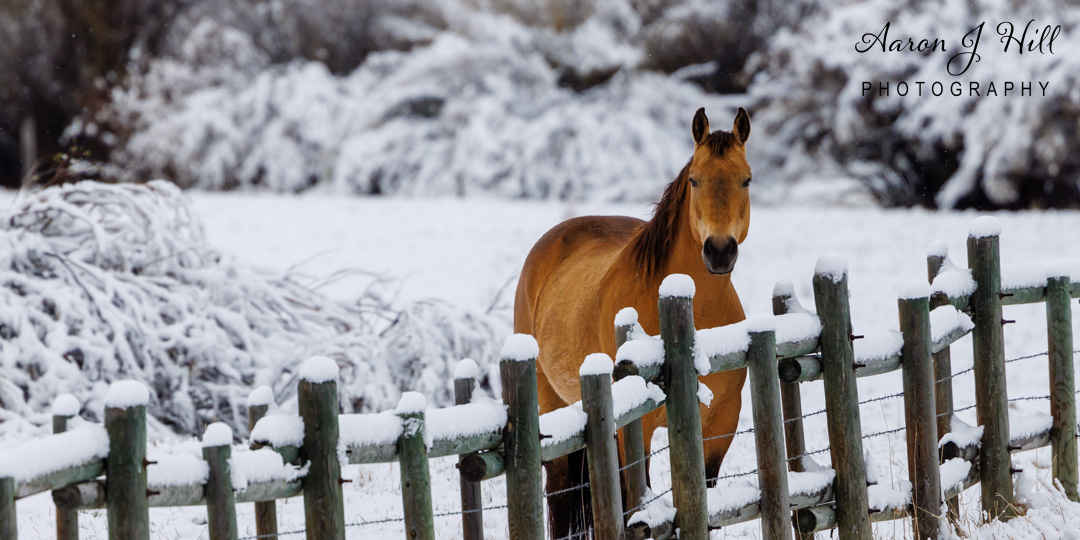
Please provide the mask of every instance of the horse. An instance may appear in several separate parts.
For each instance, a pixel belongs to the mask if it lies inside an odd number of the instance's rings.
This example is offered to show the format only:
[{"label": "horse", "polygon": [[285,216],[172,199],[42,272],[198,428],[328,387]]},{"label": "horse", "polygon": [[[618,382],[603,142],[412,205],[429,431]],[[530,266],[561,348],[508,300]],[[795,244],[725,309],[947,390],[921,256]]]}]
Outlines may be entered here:
[{"label": "horse", "polygon": [[[695,281],[694,321],[698,328],[726,325],[745,320],[744,311],[729,276],[738,258],[738,246],[747,236],[750,216],[749,193],[751,174],[744,149],[750,132],[749,114],[740,106],[731,131],[710,131],[704,108],[697,110],[690,127],[694,142],[693,155],[675,179],[665,189],[650,221],[618,216],[585,216],[564,221],[543,235],[527,255],[515,293],[514,332],[534,335],[541,351],[536,364],[539,403],[541,414],[580,401],[579,365],[588,353],[602,352],[615,356],[614,316],[621,308],[634,307],[644,330],[654,335],[659,333],[657,300],[660,281],[671,273],[687,274]],[[746,371],[742,369],[700,377],[714,395],[711,405],[701,407],[707,479],[716,477],[732,437],[710,438],[732,434],[737,426]],[[553,538],[585,530],[592,521],[588,490],[582,489],[548,497],[549,527]],[[588,480],[583,450],[545,464],[547,475],[546,494],[584,484]],[[646,454],[650,451],[652,433],[667,422],[663,407],[641,418]],[[624,460],[620,436],[620,457]]]}]

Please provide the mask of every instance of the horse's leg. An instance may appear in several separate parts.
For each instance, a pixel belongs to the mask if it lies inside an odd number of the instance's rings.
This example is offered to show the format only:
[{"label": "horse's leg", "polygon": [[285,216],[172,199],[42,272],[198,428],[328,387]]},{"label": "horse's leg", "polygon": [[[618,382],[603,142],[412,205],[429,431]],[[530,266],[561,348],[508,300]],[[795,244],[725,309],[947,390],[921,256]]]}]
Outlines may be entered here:
[{"label": "horse's leg", "polygon": [[705,465],[706,477],[710,486],[714,485],[724,458],[733,440],[733,434],[737,429],[741,407],[741,391],[746,375],[745,369],[737,372],[727,372],[706,377],[705,382],[714,393],[713,401],[708,408],[701,404],[704,443]]},{"label": "horse's leg", "polygon": [[545,493],[550,495],[545,495],[548,508],[548,522],[551,538],[559,539],[586,531],[592,526],[591,503],[591,493],[588,487],[582,487],[588,480],[588,472],[585,451],[581,450],[553,460],[546,465],[547,477]]}]

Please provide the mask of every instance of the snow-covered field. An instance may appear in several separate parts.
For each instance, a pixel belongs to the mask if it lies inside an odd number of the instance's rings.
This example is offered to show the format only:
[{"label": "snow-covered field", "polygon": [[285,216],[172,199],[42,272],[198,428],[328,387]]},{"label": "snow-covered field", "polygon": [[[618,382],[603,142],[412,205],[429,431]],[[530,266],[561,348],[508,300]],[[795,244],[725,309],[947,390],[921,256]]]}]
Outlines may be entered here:
[{"label": "snow-covered field", "polygon": [[[623,214],[647,217],[651,210],[645,205],[573,205],[495,200],[415,200],[192,193],[212,244],[255,265],[283,270],[298,265],[306,274],[330,276],[342,270],[361,269],[397,280],[401,298],[438,297],[467,308],[510,313],[514,279],[527,251],[542,233],[562,219],[581,214]],[[827,208],[755,208],[749,237],[742,248],[734,279],[748,315],[770,311],[770,294],[777,279],[792,279],[802,303],[812,307],[810,276],[818,256],[834,251],[848,256],[854,333],[898,327],[895,295],[905,282],[926,277],[925,249],[933,240],[945,240],[956,263],[966,265],[965,238],[974,213],[943,213]],[[1051,454],[1046,450],[1016,455],[1014,459],[1025,471],[1015,477],[1018,495],[1028,497],[1035,510],[1007,524],[978,530],[980,536],[1000,538],[1080,538],[1080,506],[1047,494],[1045,475]],[[1080,212],[1031,212],[1000,215],[1004,264],[1079,257],[1080,249],[1070,232],[1080,232]],[[402,516],[396,465],[346,467],[346,523],[375,521]],[[1006,317],[1018,323],[1006,326],[1006,358],[1046,351],[1044,307],[1039,304],[1006,308]],[[206,511],[201,508],[151,509],[153,538],[206,538]],[[907,477],[904,432],[865,441],[881,484],[898,484]],[[20,539],[54,538],[54,510],[48,493],[18,502]],[[1048,376],[1044,357],[1008,364],[1010,397],[1046,395]],[[454,458],[433,460],[432,479],[435,513],[451,512],[459,508]],[[903,425],[902,400],[892,399],[865,405],[861,412],[865,434]],[[752,437],[737,437],[720,474],[745,472],[755,467]],[[898,392],[902,384],[898,373],[859,380],[861,399]],[[403,534],[400,521],[348,527],[349,538],[400,538]],[[374,278],[362,273],[327,284],[322,290],[346,300],[364,290]],[[303,529],[303,502],[298,498],[278,503],[281,531]],[[806,419],[807,447],[812,450],[828,444],[823,414]],[[81,516],[82,538],[105,538],[105,513],[85,512]],[[505,510],[485,512],[487,538],[506,537]],[[971,374],[955,379],[956,406],[961,407],[975,402]],[[820,382],[803,385],[804,412],[824,406]],[[953,346],[953,370],[969,367],[972,355],[970,337]],[[436,518],[438,538],[460,538],[460,520],[455,516]],[[654,490],[668,488],[667,457],[662,453],[651,466]],[[757,521],[715,532],[713,538],[758,537]],[[485,504],[500,505],[505,501],[504,483],[499,479],[484,483]],[[906,520],[877,524],[875,533],[882,538],[907,537]],[[249,504],[238,506],[241,536],[254,534],[253,507]],[[965,493],[966,527],[975,527],[978,498],[978,488]],[[1014,415],[1049,411],[1048,401],[1015,402]],[[752,426],[747,394],[739,429]],[[1073,304],[1074,332],[1080,336],[1080,309]],[[164,452],[182,441],[162,441],[152,452]],[[654,445],[665,445],[665,433],[659,431]],[[974,425],[974,410],[959,415]]]}]

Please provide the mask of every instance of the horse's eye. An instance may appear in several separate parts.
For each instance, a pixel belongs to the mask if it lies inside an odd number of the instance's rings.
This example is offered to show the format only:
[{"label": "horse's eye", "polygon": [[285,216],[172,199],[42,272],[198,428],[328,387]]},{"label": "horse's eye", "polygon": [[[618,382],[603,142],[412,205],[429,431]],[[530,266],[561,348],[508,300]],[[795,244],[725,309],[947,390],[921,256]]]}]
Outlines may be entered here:
[{"label": "horse's eye", "polygon": [[697,187],[698,185],[698,181],[691,177],[689,180],[690,184],[694,187]]},{"label": "horse's eye", "polygon": [[752,176],[751,178],[747,178],[743,183],[743,187],[748,187],[750,184],[752,180]]}]

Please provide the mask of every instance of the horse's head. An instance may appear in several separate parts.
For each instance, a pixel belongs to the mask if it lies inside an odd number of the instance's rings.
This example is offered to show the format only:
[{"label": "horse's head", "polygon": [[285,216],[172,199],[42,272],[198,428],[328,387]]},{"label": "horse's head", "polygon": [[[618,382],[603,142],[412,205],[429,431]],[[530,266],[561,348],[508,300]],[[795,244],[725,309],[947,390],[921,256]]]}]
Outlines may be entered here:
[{"label": "horse's head", "polygon": [[692,132],[695,142],[695,150],[688,168],[688,181],[690,185],[689,217],[690,229],[696,242],[702,246],[701,256],[707,269],[714,274],[727,274],[731,272],[738,256],[738,246],[747,236],[750,216],[749,191],[751,172],[745,156],[745,144],[750,134],[750,121],[747,112],[741,106],[735,118],[732,132],[718,131],[711,133],[704,108],[698,110],[692,122]]}]

